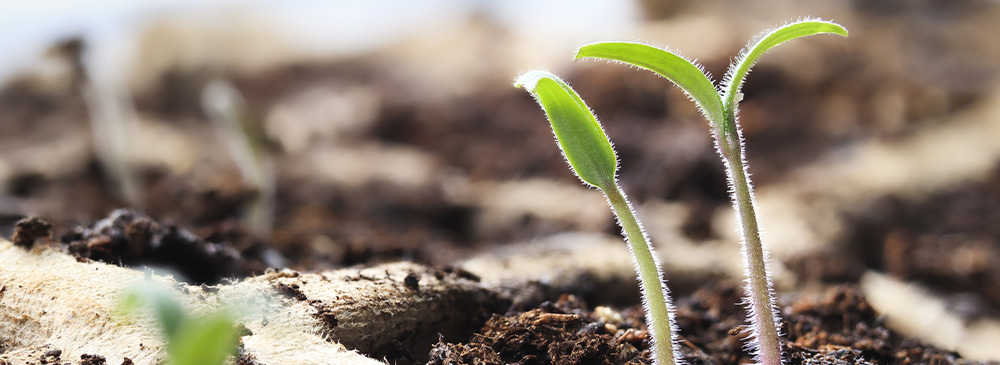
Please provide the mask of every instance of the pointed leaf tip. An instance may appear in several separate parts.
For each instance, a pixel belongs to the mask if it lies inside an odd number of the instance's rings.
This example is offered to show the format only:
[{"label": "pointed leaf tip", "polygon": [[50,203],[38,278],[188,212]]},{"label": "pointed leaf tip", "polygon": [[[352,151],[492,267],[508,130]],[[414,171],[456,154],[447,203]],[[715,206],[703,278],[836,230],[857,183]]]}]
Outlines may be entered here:
[{"label": "pointed leaf tip", "polygon": [[530,71],[519,76],[515,81],[514,86],[523,87],[532,94],[543,109],[549,121],[564,156],[577,176],[587,184],[603,189],[609,189],[614,187],[617,168],[617,158],[609,140],[602,127],[587,105],[571,87],[556,76],[546,71]]}]

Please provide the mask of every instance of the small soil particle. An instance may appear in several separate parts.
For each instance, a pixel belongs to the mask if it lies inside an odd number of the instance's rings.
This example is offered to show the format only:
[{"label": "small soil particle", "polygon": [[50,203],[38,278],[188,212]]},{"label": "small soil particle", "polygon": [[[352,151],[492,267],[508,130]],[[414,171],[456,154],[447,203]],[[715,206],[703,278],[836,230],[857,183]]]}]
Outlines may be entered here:
[{"label": "small soil particle", "polygon": [[[450,275],[476,282],[480,282],[481,278],[479,276],[460,267],[449,266],[441,269],[442,274]],[[436,272],[435,275],[438,279],[442,279],[444,276]]]},{"label": "small soil particle", "polygon": [[29,217],[19,220],[15,225],[15,230],[11,238],[12,243],[18,246],[28,248],[34,245],[37,240],[42,239],[49,239],[52,234],[52,224],[46,220],[36,217]]},{"label": "small soil particle", "polygon": [[50,350],[44,353],[39,359],[39,364],[57,364],[61,363],[60,358],[63,350],[55,349],[54,350]]},{"label": "small soil particle", "polygon": [[80,361],[79,365],[106,365],[106,360],[103,356],[87,354],[83,354]]},{"label": "small soil particle", "polygon": [[320,318],[322,319],[327,326],[331,328],[339,325],[339,321],[334,313],[325,310],[319,314]]},{"label": "small soil particle", "polygon": [[235,363],[237,365],[262,365],[255,357],[251,355],[244,352],[241,352]]},{"label": "small soil particle", "polygon": [[316,310],[315,316],[319,318],[328,328],[336,328],[339,324],[339,320],[336,316],[334,312],[329,309],[321,300],[313,300],[309,302]]},{"label": "small soil particle", "polygon": [[418,290],[419,288],[419,278],[416,274],[411,272],[412,273],[408,273],[404,279],[404,285],[409,288],[413,290]]},{"label": "small soil particle", "polygon": [[287,284],[278,282],[274,286],[278,293],[286,297],[302,301],[308,300],[307,299],[306,295],[302,292],[297,284]]}]

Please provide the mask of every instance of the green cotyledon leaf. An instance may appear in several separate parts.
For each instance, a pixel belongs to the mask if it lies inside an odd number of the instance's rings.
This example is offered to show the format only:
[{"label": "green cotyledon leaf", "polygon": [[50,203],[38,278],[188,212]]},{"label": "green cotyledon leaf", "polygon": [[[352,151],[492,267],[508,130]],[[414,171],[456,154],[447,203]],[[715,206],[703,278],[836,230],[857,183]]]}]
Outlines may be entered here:
[{"label": "green cotyledon leaf", "polygon": [[717,89],[699,66],[684,58],[669,51],[645,44],[629,42],[600,42],[583,46],[577,52],[575,59],[588,58],[595,58],[620,62],[649,70],[671,81],[683,90],[695,103],[709,121],[715,124],[721,124],[723,119],[722,104]]},{"label": "green cotyledon leaf", "polygon": [[834,34],[848,37],[848,31],[837,23],[816,19],[805,19],[776,28],[769,31],[751,41],[749,45],[741,51],[739,56],[729,69],[723,81],[723,106],[727,113],[735,112],[736,104],[740,101],[739,90],[751,68],[763,54],[778,45],[793,39],[819,34]]},{"label": "green cotyledon leaf", "polygon": [[530,71],[519,76],[515,82],[515,87],[523,87],[534,96],[545,112],[562,151],[575,173],[586,183],[604,190],[614,188],[617,168],[617,158],[614,150],[602,127],[588,106],[572,88],[558,77],[546,71]]}]

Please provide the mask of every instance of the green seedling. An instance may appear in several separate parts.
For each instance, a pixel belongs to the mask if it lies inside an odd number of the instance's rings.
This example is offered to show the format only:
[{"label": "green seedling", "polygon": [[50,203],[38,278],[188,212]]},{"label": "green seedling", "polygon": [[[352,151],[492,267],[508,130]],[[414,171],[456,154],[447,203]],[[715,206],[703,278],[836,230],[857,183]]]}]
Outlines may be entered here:
[{"label": "green seedling", "polygon": [[624,42],[607,42],[588,45],[579,49],[576,58],[596,58],[621,62],[649,70],[676,84],[693,100],[709,122],[719,152],[726,168],[733,206],[739,222],[745,268],[744,303],[747,307],[751,331],[748,347],[759,364],[779,365],[781,361],[781,347],[779,335],[779,319],[768,268],[768,258],[761,239],[752,186],[749,176],[742,136],[738,121],[738,104],[742,98],[741,87],[749,71],[763,53],[782,43],[796,38],[825,33],[847,36],[848,32],[841,25],[816,19],[804,19],[765,32],[751,41],[732,64],[718,90],[700,66],[672,52],[644,44]]},{"label": "green seedling", "polygon": [[155,286],[141,286],[128,291],[119,302],[121,314],[125,317],[136,317],[141,310],[149,307],[160,326],[167,343],[168,365],[222,365],[229,356],[236,354],[241,333],[237,329],[234,315],[231,310],[222,310],[196,317],[189,316],[169,292]]},{"label": "green seedling", "polygon": [[533,95],[546,114],[564,156],[577,176],[586,184],[597,188],[605,194],[628,242],[639,278],[647,320],[653,338],[654,360],[672,365],[679,357],[676,351],[676,327],[673,321],[673,309],[668,290],[664,282],[658,259],[648,238],[629,201],[617,181],[618,163],[616,153],[602,127],[588,106],[570,86],[557,77],[545,71],[531,71],[518,76],[514,86],[523,87]]}]

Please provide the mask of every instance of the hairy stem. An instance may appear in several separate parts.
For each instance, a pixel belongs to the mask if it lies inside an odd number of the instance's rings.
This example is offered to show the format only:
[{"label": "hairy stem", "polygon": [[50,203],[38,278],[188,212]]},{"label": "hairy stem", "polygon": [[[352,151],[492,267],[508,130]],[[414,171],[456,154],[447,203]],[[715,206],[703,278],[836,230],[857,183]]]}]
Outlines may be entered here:
[{"label": "hairy stem", "polygon": [[662,274],[658,260],[654,253],[653,248],[624,193],[617,184],[612,184],[611,188],[602,189],[611,205],[626,236],[636,267],[644,297],[648,327],[652,333],[654,341],[654,353],[656,364],[674,364],[676,359],[674,352],[675,332],[673,326],[673,311],[667,287],[663,283]]},{"label": "hairy stem", "polygon": [[756,214],[751,181],[747,173],[741,136],[733,118],[729,128],[725,130],[721,136],[717,134],[720,151],[726,160],[729,177],[733,190],[732,199],[741,227],[745,263],[747,272],[745,291],[748,297],[746,301],[756,347],[758,361],[764,365],[781,365],[781,351],[780,340],[777,330],[778,319],[773,304],[772,290]]}]

